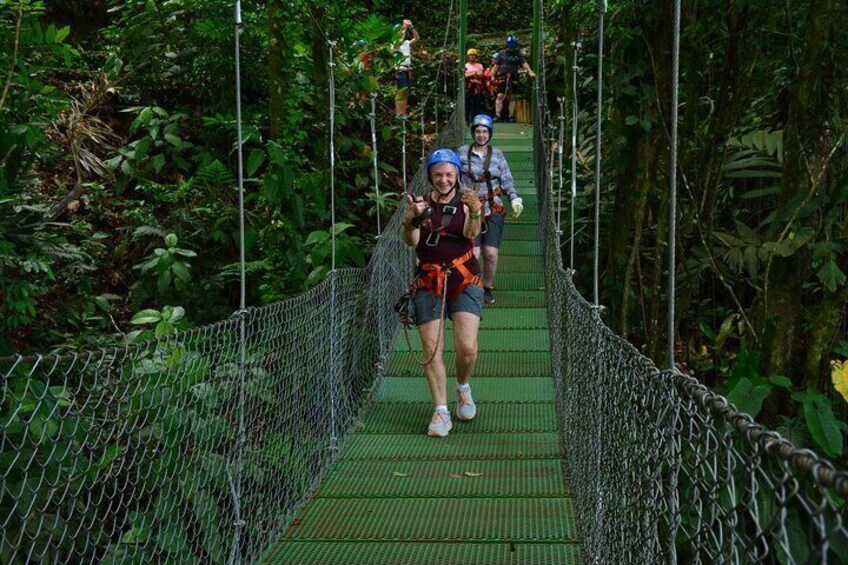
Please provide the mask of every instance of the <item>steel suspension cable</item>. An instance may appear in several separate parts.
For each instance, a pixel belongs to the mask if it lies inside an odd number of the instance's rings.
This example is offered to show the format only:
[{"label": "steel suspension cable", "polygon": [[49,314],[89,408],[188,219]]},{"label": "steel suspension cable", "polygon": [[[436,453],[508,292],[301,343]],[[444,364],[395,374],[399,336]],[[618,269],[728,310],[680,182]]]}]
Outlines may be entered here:
[{"label": "steel suspension cable", "polygon": [[598,307],[600,303],[599,290],[599,265],[600,243],[600,215],[601,193],[601,162],[602,128],[603,80],[604,34],[604,21],[607,8],[607,0],[600,0],[598,61],[597,86],[596,133],[595,156],[595,213],[593,267],[593,287],[594,305]]},{"label": "steel suspension cable", "polygon": [[335,65],[334,56],[336,41],[328,40],[328,46],[329,56],[328,63],[329,71],[328,75],[329,101],[329,151],[330,173],[331,233],[331,270],[336,271],[336,247],[335,226],[336,222],[335,209],[335,149],[334,145],[335,129],[335,84],[334,71]]},{"label": "steel suspension cable", "polygon": [[681,18],[681,0],[674,0],[674,21],[672,63],[671,122],[670,157],[669,169],[670,173],[669,222],[668,287],[668,361],[670,370],[675,368],[675,325],[676,267],[677,185],[678,119],[679,91],[680,24]]},{"label": "steel suspension cable", "polygon": [[572,82],[572,125],[571,138],[571,207],[570,230],[570,266],[573,271],[574,267],[575,237],[575,213],[577,193],[577,148],[578,120],[578,79],[579,67],[578,60],[579,52],[582,47],[581,41],[575,41],[572,43],[573,51]]},{"label": "steel suspension cable", "polygon": [[403,172],[402,176],[403,180],[403,191],[404,193],[408,192],[407,167],[407,116],[401,116],[402,126],[402,166]]},{"label": "steel suspension cable", "polygon": [[[559,108],[558,127],[557,149],[558,163],[558,179],[556,220],[557,226],[556,232],[559,240],[562,233],[562,202],[563,180],[563,154],[564,132],[564,97],[558,97]],[[573,256],[572,261],[569,266],[573,269]],[[558,249],[560,244],[558,240]]]},{"label": "steel suspension cable", "polygon": [[336,398],[337,369],[336,364],[336,317],[337,295],[336,281],[337,277],[336,264],[336,225],[335,192],[335,111],[336,104],[335,95],[335,79],[334,74],[336,41],[329,40],[328,45],[329,58],[328,63],[329,103],[329,129],[330,182],[331,222],[331,261],[330,282],[331,298],[330,302],[329,373],[330,397],[331,401],[330,412],[330,424],[331,428],[330,449],[334,451],[338,449]]},{"label": "steel suspension cable", "polygon": [[371,110],[370,119],[371,131],[372,151],[374,182],[374,186],[377,202],[376,216],[377,222],[377,236],[378,238],[382,235],[381,214],[380,209],[381,205],[379,185],[378,156],[376,129],[376,103],[377,93],[371,93]]},{"label": "steel suspension cable", "polygon": [[239,204],[239,258],[240,268],[239,331],[239,387],[237,423],[238,427],[235,451],[236,459],[236,476],[234,482],[230,478],[230,484],[233,496],[233,544],[231,550],[229,564],[235,565],[241,562],[241,531],[245,523],[242,517],[241,504],[242,498],[243,449],[245,444],[245,419],[244,415],[245,399],[246,345],[246,277],[245,254],[245,217],[244,208],[243,145],[240,64],[240,36],[242,28],[241,5],[240,0],[234,2],[234,30],[236,113],[238,182]]}]

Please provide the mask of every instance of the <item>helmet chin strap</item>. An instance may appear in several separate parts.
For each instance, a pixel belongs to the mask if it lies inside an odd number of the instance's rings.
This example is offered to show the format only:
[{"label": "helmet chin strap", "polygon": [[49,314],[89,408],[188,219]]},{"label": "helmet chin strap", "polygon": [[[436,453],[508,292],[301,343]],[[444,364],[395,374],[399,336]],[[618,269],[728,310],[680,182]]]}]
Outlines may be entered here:
[{"label": "helmet chin strap", "polygon": [[443,197],[445,197],[449,195],[453,192],[454,192],[458,184],[459,183],[456,183],[452,185],[452,187],[447,192],[443,192],[437,188],[436,189],[437,192]]}]

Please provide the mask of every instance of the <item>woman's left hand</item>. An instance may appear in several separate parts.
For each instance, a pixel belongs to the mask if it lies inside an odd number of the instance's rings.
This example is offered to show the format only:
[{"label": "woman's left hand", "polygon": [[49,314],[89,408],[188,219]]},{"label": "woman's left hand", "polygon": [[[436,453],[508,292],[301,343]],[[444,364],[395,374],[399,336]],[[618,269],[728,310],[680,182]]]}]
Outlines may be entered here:
[{"label": "woman's left hand", "polygon": [[482,204],[477,193],[470,190],[463,193],[461,197],[461,200],[464,205],[468,207],[469,211],[472,213],[477,213],[481,211]]}]

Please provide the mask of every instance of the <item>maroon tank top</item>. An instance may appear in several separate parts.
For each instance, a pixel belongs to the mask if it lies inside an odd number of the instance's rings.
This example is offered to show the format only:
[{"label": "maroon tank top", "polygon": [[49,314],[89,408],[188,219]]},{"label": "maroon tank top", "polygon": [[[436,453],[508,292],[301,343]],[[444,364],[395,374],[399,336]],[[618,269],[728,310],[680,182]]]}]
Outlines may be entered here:
[{"label": "maroon tank top", "polygon": [[[429,204],[432,210],[431,216],[421,225],[420,238],[416,248],[416,254],[421,263],[432,263],[443,264],[448,263],[463,255],[473,248],[473,239],[466,238],[463,234],[466,214],[462,202],[456,199],[456,212],[444,230],[444,234],[438,234],[438,229],[442,224],[445,206],[452,205],[437,203],[429,197]],[[450,296],[463,281],[463,275],[454,269],[449,277],[447,291]],[[473,275],[479,275],[481,271],[477,258],[472,255],[464,264]]]}]

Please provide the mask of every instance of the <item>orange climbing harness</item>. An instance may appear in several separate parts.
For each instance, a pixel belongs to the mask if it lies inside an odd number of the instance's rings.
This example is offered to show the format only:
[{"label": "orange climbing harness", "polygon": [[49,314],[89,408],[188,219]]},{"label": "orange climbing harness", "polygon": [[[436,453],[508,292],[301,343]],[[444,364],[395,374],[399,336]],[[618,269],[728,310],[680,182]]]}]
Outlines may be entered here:
[{"label": "orange climbing harness", "polygon": [[[479,276],[471,273],[465,263],[474,256],[473,248],[449,263],[424,263],[420,265],[421,274],[411,283],[409,291],[413,292],[422,288],[431,292],[436,296],[446,296],[452,298],[458,295],[468,286],[473,284],[482,288],[483,282]],[[463,277],[462,283],[448,295],[445,288],[450,274],[454,270],[458,271]]]}]

